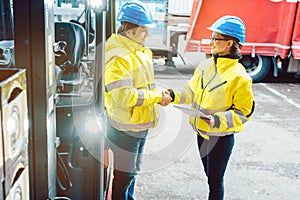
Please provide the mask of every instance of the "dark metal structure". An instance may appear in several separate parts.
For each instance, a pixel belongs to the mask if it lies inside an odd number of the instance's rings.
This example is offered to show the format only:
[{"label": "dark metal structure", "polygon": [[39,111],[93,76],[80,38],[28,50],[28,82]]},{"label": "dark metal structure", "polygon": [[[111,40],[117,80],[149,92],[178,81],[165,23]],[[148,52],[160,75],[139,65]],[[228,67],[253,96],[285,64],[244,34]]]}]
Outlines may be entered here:
[{"label": "dark metal structure", "polygon": [[[28,167],[26,171],[28,191],[20,195],[21,199],[40,200],[66,198],[77,200],[88,199],[105,199],[107,191],[106,169],[104,168],[105,128],[102,88],[102,77],[104,61],[104,46],[106,38],[115,31],[114,9],[115,1],[98,1],[98,5],[93,5],[86,1],[72,1],[76,8],[61,8],[55,1],[41,0],[34,1],[0,0],[0,7],[1,14],[0,21],[0,44],[1,54],[0,61],[6,61],[10,64],[0,66],[4,68],[22,69],[26,75],[26,84],[28,111],[28,147],[26,152]],[[7,191],[3,187],[6,181],[7,174],[0,172],[0,178],[2,182],[0,199],[14,199],[19,190]],[[73,16],[72,11],[82,12],[79,18],[62,21],[57,20],[57,11]],[[3,151],[0,151],[0,167],[7,165]],[[13,63],[5,57],[4,52],[12,52]],[[0,149],[4,149],[3,145],[5,137],[2,133]],[[79,3],[83,4],[84,8],[78,8]],[[10,191],[15,194],[7,195]],[[12,188],[16,185],[13,181]]]}]

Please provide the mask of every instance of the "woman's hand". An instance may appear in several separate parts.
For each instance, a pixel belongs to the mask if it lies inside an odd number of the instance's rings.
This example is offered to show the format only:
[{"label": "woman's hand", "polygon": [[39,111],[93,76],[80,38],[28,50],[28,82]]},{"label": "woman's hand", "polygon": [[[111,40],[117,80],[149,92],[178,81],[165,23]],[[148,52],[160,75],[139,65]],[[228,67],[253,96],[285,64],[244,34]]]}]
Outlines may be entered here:
[{"label": "woman's hand", "polygon": [[201,119],[205,121],[210,127],[211,128],[213,128],[215,124],[215,119],[212,115],[208,115],[208,118],[210,119],[204,118],[201,117]]}]

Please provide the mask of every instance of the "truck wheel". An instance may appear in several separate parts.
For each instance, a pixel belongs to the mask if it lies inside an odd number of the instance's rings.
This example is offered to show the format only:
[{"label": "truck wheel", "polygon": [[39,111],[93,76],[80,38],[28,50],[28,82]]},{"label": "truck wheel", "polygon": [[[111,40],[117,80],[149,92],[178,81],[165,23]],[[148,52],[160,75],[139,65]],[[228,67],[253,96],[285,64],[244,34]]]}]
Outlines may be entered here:
[{"label": "truck wheel", "polygon": [[257,55],[254,57],[249,56],[251,55],[243,55],[243,57],[240,61],[246,69],[246,70],[250,76],[253,80],[253,82],[258,82],[262,80],[268,75],[272,62],[271,58],[266,56],[261,56]]}]

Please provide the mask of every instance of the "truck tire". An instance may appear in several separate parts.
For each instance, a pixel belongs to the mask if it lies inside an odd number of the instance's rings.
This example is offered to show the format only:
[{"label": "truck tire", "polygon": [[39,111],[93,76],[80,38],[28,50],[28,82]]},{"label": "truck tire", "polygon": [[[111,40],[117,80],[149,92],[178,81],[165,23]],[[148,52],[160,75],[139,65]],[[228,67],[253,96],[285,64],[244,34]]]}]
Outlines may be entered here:
[{"label": "truck tire", "polygon": [[256,55],[255,57],[251,57],[250,55],[243,55],[243,57],[240,61],[243,65],[250,76],[255,83],[259,82],[265,78],[268,74],[270,70],[272,63],[272,61],[271,57],[265,56]]}]

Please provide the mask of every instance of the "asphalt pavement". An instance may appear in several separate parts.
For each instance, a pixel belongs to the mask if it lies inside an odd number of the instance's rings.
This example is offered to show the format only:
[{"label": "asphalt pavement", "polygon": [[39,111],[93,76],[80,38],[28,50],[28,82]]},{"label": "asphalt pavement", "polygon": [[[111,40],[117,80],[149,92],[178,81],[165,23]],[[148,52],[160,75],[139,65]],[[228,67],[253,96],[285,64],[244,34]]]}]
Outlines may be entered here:
[{"label": "asphalt pavement", "polygon": [[[256,83],[253,87],[256,103],[256,109],[252,119],[248,123],[245,130],[235,135],[235,146],[225,176],[225,200],[283,200],[300,199],[300,100],[300,83]],[[158,127],[151,130],[146,144],[142,170],[137,179],[135,195],[137,200],[183,200],[192,199],[203,200],[207,199],[208,189],[205,176],[196,145],[196,136],[188,123],[188,116],[171,106],[161,108],[161,117]],[[160,91],[172,87],[180,88],[187,83],[192,74],[194,66],[189,65],[176,68],[160,66],[155,66],[155,73],[157,85]]]}]

